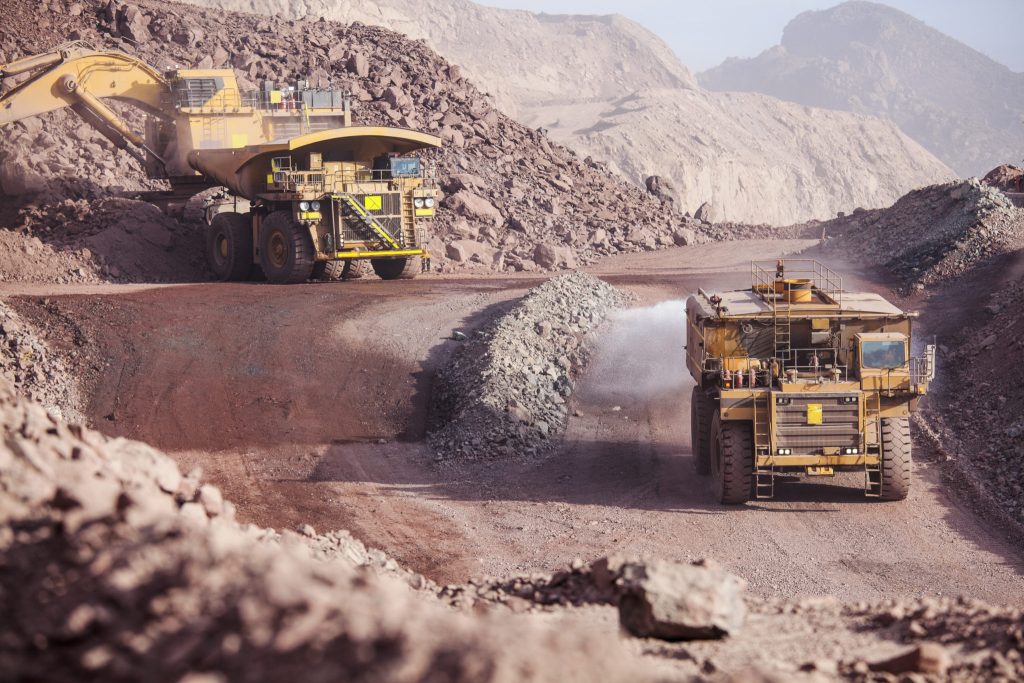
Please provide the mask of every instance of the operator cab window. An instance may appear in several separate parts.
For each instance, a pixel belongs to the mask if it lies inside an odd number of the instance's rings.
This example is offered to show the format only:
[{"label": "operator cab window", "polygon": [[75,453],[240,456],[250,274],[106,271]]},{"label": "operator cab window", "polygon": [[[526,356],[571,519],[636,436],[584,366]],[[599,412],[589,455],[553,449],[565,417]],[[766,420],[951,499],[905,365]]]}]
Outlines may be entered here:
[{"label": "operator cab window", "polygon": [[862,368],[882,369],[903,368],[906,363],[905,342],[898,341],[862,341],[861,357]]}]

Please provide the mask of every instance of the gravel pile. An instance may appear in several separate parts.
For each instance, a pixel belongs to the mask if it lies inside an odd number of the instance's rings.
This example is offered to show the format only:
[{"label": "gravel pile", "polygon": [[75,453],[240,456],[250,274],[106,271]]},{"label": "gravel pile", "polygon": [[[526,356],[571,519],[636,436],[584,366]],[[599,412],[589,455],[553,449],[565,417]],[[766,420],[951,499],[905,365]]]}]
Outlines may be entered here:
[{"label": "gravel pile", "polygon": [[465,459],[531,456],[548,449],[563,430],[568,417],[568,400],[573,390],[573,380],[587,362],[588,352],[584,337],[598,327],[612,311],[628,301],[626,294],[585,273],[573,273],[556,277],[531,290],[514,308],[469,340],[437,377],[432,400],[433,428],[427,439],[441,459]]},{"label": "gravel pile", "polygon": [[891,207],[877,210],[856,210],[850,215],[819,224],[830,241],[830,247],[836,254],[858,254],[884,266],[913,288],[920,289],[957,277],[977,265],[1014,247],[1024,236],[1024,212],[1017,208],[1003,192],[973,179],[923,188],[907,194]]},{"label": "gravel pile", "polygon": [[4,302],[0,301],[0,378],[6,379],[19,393],[41,404],[55,417],[75,422],[84,422],[81,412],[82,403],[77,385],[72,379],[73,373],[61,355],[52,353],[49,347],[37,334],[31,324],[26,322]]},{"label": "gravel pile", "polygon": [[573,633],[503,615],[458,614],[416,588],[432,588],[342,533],[318,536],[310,529],[284,534],[234,523],[234,509],[213,486],[201,484],[198,472],[183,477],[172,460],[142,443],[106,437],[53,419],[41,406],[17,397],[9,385],[0,379],[0,612],[4,615],[0,668],[10,680],[207,681],[301,680],[306,681],[388,681],[651,680],[613,639]]},{"label": "gravel pile", "polygon": [[[488,95],[465,79],[457,66],[443,60],[422,42],[379,27],[323,21],[295,21],[156,2],[109,7],[99,0],[44,0],[41,6],[16,0],[0,0],[6,23],[0,27],[0,50],[7,59],[37,52],[76,38],[100,48],[120,49],[161,67],[171,64],[235,68],[247,89],[267,78],[283,83],[312,75],[311,81],[353,92],[356,123],[409,127],[434,133],[445,139],[444,149],[429,154],[445,194],[435,224],[436,238],[428,245],[440,270],[554,271],[590,262],[601,256],[704,241],[721,236],[710,224],[681,215],[670,203],[611,174],[605,166],[552,142],[543,132],[524,127],[495,109]],[[7,128],[0,144],[0,186],[7,194],[46,204],[66,197],[93,199],[118,191],[147,189],[135,162],[115,156],[110,145],[92,135],[72,112],[58,112]]]}]

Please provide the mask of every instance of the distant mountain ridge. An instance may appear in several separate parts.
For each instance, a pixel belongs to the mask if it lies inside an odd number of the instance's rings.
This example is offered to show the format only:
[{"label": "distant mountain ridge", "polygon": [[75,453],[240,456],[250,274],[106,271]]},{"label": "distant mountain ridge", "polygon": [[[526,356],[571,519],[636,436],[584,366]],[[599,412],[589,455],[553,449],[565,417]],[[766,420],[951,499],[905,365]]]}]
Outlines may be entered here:
[{"label": "distant mountain ridge", "polygon": [[887,6],[862,0],[851,0],[828,10],[803,12],[786,26],[781,43],[752,59],[731,59],[697,76],[701,85],[712,90],[757,92],[806,105],[861,113],[887,118],[962,175],[981,175],[1001,163],[1019,161],[1024,152],[1024,74],[1015,72],[907,14]]}]

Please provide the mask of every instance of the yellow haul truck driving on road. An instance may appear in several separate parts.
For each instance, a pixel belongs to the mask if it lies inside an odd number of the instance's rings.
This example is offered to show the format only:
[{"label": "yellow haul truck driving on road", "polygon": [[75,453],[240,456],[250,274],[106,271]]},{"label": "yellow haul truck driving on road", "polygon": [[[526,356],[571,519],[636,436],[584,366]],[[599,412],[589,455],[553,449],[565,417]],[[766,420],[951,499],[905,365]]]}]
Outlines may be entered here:
[{"label": "yellow haul truck driving on road", "polygon": [[833,475],[837,471],[863,471],[865,496],[895,501],[907,497],[911,480],[911,448],[909,418],[934,377],[934,345],[927,346],[923,358],[911,357],[912,317],[874,293],[843,291],[840,277],[817,261],[783,260],[773,264],[752,264],[750,289],[711,294],[701,291],[687,300],[687,367],[696,381],[691,402],[692,449],[698,473],[712,476],[715,496],[724,504],[741,504],[752,498],[772,498],[777,474]]},{"label": "yellow haul truck driving on road", "polygon": [[[223,186],[250,205],[250,211],[217,213],[210,223],[206,241],[207,259],[214,274],[222,280],[245,279],[258,264],[269,281],[279,283],[301,282],[312,276],[339,277],[352,259],[368,259],[378,275],[385,279],[414,277],[427,254],[423,249],[424,231],[433,216],[437,192],[430,173],[412,152],[440,146],[439,137],[404,129],[352,125],[349,98],[341,91],[311,88],[304,82],[282,88],[268,82],[258,91],[241,91],[232,69],[176,69],[162,73],[132,56],[116,51],[98,52],[81,43],[70,43],[47,53],[0,65],[0,78],[21,77],[26,79],[0,97],[0,125],[68,107],[143,165],[149,177],[169,180],[172,199],[183,200],[209,188]],[[104,101],[109,98],[130,103],[147,113],[144,135],[140,135]]]}]

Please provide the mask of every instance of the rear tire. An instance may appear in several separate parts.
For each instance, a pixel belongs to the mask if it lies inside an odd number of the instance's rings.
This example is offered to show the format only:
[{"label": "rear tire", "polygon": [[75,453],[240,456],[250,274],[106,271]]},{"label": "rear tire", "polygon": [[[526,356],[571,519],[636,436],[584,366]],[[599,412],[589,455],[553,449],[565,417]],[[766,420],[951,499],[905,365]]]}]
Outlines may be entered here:
[{"label": "rear tire", "polygon": [[248,279],[253,269],[253,246],[251,214],[242,214],[235,212],[223,212],[215,215],[207,229],[206,238],[206,252],[208,265],[216,278],[222,281],[239,281]]},{"label": "rear tire", "polygon": [[699,386],[694,386],[691,397],[691,451],[693,458],[695,470],[699,475],[704,476],[710,475],[711,471],[710,427],[711,399]]},{"label": "rear tire", "polygon": [[314,251],[311,238],[307,230],[293,219],[289,211],[274,211],[262,221],[261,235],[260,264],[268,281],[277,284],[288,284],[304,282],[309,279],[312,274],[314,263]]},{"label": "rear tire", "polygon": [[360,279],[366,274],[367,268],[364,260],[356,259],[344,259],[346,260],[324,261],[317,262],[314,266],[312,274],[312,279],[332,281]]},{"label": "rear tire", "polygon": [[401,258],[377,259],[371,259],[371,265],[375,273],[383,280],[406,279],[413,279],[421,272],[422,266],[421,257],[403,257]]},{"label": "rear tire", "polygon": [[908,496],[911,483],[912,459],[912,447],[910,431],[909,417],[883,418],[881,422],[882,440],[882,460],[881,499],[889,501],[902,500]]},{"label": "rear tire", "polygon": [[717,498],[722,504],[744,504],[752,497],[754,452],[752,426],[746,422],[721,420],[720,414],[716,412],[712,420],[711,452],[710,457],[714,491]]}]

